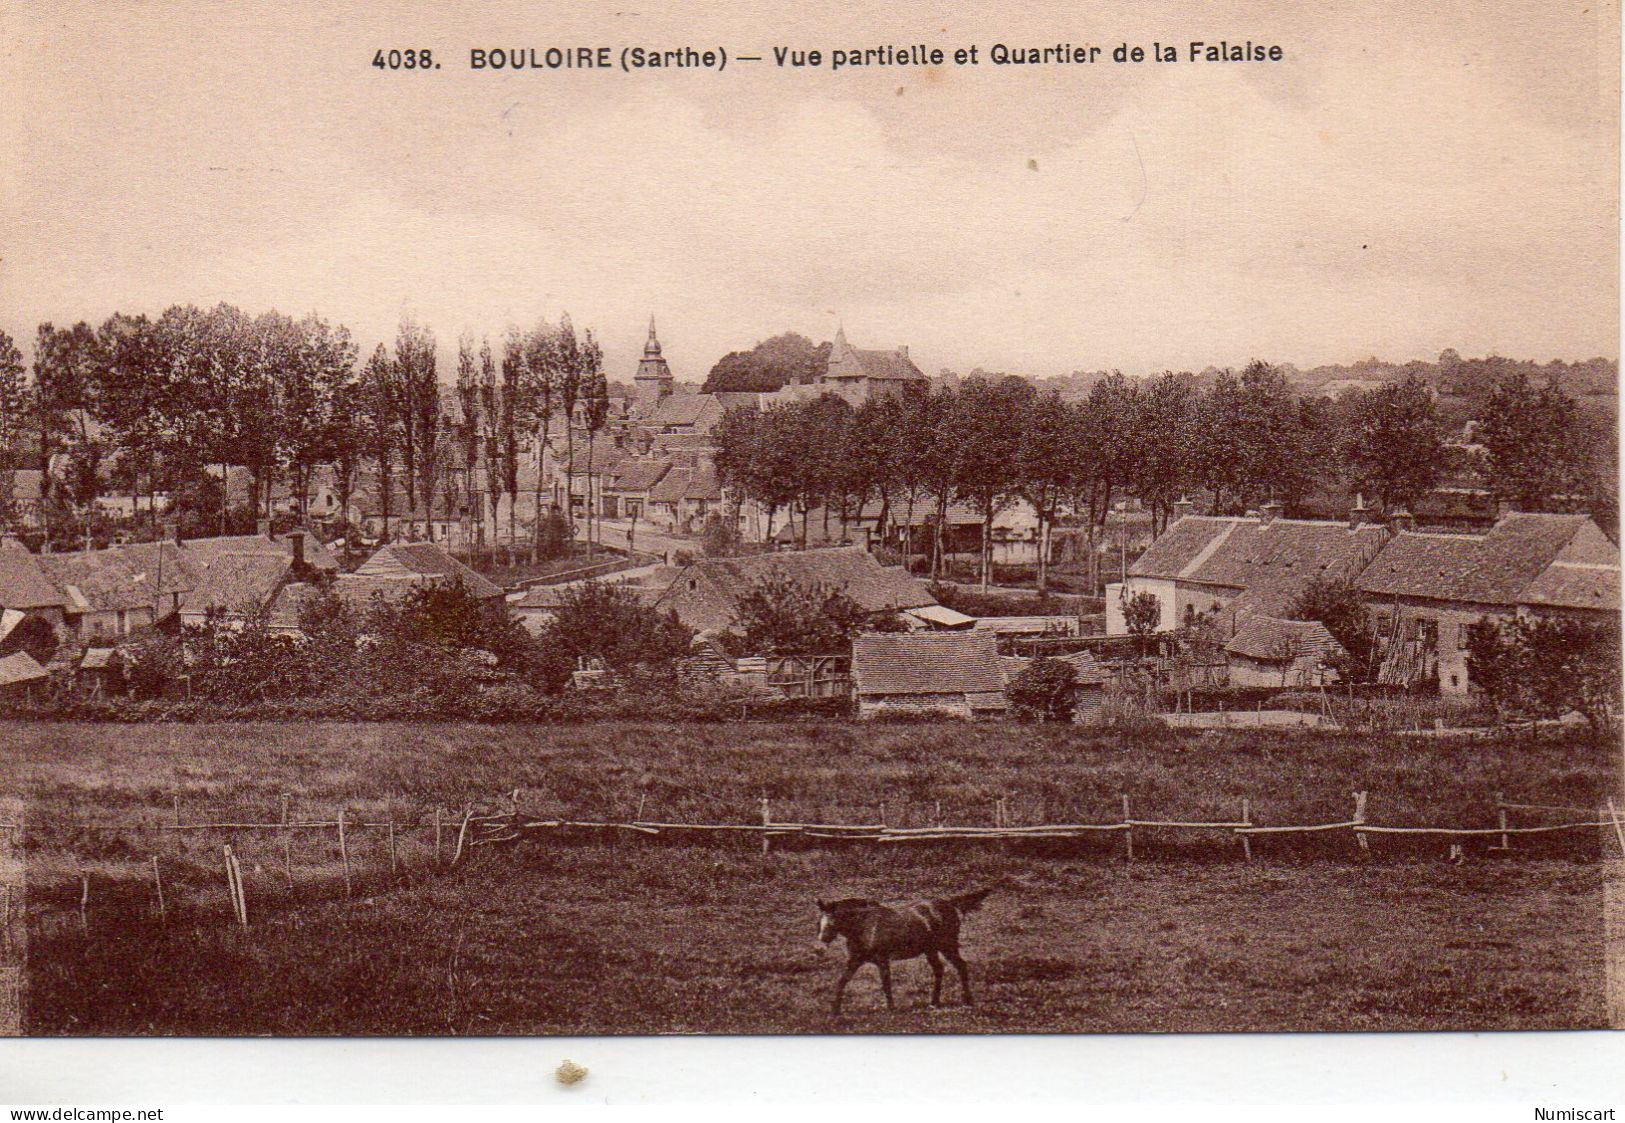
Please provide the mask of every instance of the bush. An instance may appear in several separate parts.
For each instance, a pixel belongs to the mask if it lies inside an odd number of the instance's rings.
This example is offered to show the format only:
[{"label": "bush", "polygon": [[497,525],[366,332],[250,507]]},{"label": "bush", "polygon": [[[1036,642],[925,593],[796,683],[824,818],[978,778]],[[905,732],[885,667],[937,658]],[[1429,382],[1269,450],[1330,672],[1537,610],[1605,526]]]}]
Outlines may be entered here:
[{"label": "bush", "polygon": [[1077,686],[1076,669],[1072,664],[1051,658],[1038,658],[1022,670],[1010,684],[1007,693],[1019,716],[1025,719],[1052,722],[1072,722],[1076,702]]}]

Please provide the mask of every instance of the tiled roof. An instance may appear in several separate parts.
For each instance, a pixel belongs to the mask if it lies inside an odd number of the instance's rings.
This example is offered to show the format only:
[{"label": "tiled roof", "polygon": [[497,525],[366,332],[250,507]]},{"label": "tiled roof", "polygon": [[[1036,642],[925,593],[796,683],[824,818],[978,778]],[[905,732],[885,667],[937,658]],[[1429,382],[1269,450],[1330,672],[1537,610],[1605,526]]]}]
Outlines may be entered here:
[{"label": "tiled roof", "polygon": [[198,584],[182,600],[182,612],[200,614],[217,607],[230,613],[253,614],[269,607],[288,575],[292,562],[287,555],[259,553],[236,554],[224,553],[211,560]]},{"label": "tiled roof", "polygon": [[1104,668],[1100,665],[1091,652],[1082,651],[1054,657],[1058,660],[1074,667],[1077,684],[1082,685],[1097,685],[1106,682],[1109,677]]},{"label": "tiled roof", "polygon": [[619,492],[637,492],[646,491],[655,486],[670,469],[671,465],[669,460],[641,460],[629,462],[606,489]]},{"label": "tiled roof", "polygon": [[64,593],[53,584],[39,564],[37,557],[25,549],[13,547],[0,547],[0,608],[25,609],[52,607],[65,607],[67,599]]},{"label": "tiled roof", "polygon": [[663,476],[658,484],[651,489],[649,496],[651,502],[673,503],[683,499],[694,474],[693,469],[680,469],[674,468]]},{"label": "tiled roof", "polygon": [[66,596],[68,611],[112,611],[154,606],[156,591],[149,581],[132,573],[121,563],[114,550],[40,555],[38,561],[41,569]]},{"label": "tiled roof", "polygon": [[12,686],[48,678],[48,673],[27,651],[19,651],[0,658],[0,687]]},{"label": "tiled roof", "polygon": [[1572,554],[1562,560],[1611,560],[1617,564],[1618,554],[1586,516],[1523,513],[1506,516],[1484,535],[1454,535],[1404,532],[1394,536],[1361,575],[1360,589],[1375,596],[1403,596],[1509,606],[1517,603],[1522,593],[1562,554]]},{"label": "tiled roof", "polygon": [[382,547],[355,571],[358,575],[381,577],[413,576],[450,582],[460,580],[465,590],[474,597],[483,599],[502,595],[501,588],[454,558],[438,546],[428,543],[396,543]]},{"label": "tiled roof", "polygon": [[1279,616],[1288,613],[1299,596],[1315,580],[1353,580],[1390,539],[1388,530],[1369,523],[1352,530],[1343,522],[1300,520],[1187,516],[1170,526],[1129,569],[1131,575],[1211,584],[1239,590],[1241,594],[1227,606],[1236,621],[1254,613]]},{"label": "tiled roof", "polygon": [[685,488],[683,498],[694,500],[720,501],[723,495],[719,477],[714,467],[708,464],[703,464],[692,472]]},{"label": "tiled roof", "polygon": [[1519,598],[1520,603],[1545,607],[1605,610],[1618,613],[1621,609],[1621,567],[1617,564],[1580,563],[1559,561],[1549,567],[1524,589]]},{"label": "tiled roof", "polygon": [[1345,655],[1345,650],[1322,622],[1285,620],[1259,614],[1248,617],[1225,647],[1227,653],[1263,661],[1287,661],[1310,656],[1319,656],[1322,660]]},{"label": "tiled roof", "polygon": [[[250,554],[285,557],[291,559],[293,548],[290,536],[285,534],[274,539],[259,534],[189,539],[183,543],[181,548],[207,565],[219,556]],[[322,543],[313,534],[306,532],[304,543],[305,562],[316,569],[335,571],[339,568],[338,563]]]},{"label": "tiled roof", "polygon": [[967,632],[904,634],[862,634],[853,639],[852,673],[856,690],[860,696],[923,694],[1001,694],[1005,684],[995,637],[989,633]]},{"label": "tiled roof", "polygon": [[[387,578],[340,574],[327,589],[354,611],[363,614],[378,604],[392,604],[402,599],[423,582],[406,578]],[[308,583],[297,582],[284,585],[273,603],[270,614],[271,627],[290,629],[297,628],[306,606],[317,599],[322,590]]]},{"label": "tiled roof", "polygon": [[201,564],[195,559],[188,556],[186,548],[169,541],[159,542],[135,543],[114,547],[110,552],[117,555],[125,567],[135,574],[157,584],[159,594],[183,593],[195,585],[201,574]]},{"label": "tiled roof", "polygon": [[675,393],[660,401],[653,411],[641,423],[646,427],[656,429],[673,427],[690,428],[705,431],[717,424],[725,412],[723,404],[713,394]]},{"label": "tiled roof", "polygon": [[685,624],[702,631],[732,627],[738,596],[765,577],[778,573],[805,584],[817,583],[840,590],[867,613],[895,611],[937,603],[923,584],[898,567],[883,567],[868,551],[857,547],[778,552],[737,557],[703,559],[682,570],[658,603],[663,607],[674,607]]}]

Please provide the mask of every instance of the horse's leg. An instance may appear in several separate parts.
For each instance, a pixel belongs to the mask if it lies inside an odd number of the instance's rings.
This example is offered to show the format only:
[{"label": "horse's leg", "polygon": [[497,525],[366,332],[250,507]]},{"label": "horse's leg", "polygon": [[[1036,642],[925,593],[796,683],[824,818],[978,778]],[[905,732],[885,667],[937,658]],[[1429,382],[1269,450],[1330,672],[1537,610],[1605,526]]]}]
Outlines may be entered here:
[{"label": "horse's leg", "polygon": [[940,996],[944,969],[940,955],[936,950],[926,952],[926,956],[933,975],[933,986],[931,1002],[932,1007],[940,1006]]},{"label": "horse's leg", "polygon": [[834,1011],[838,1016],[841,1011],[842,999],[844,988],[854,976],[861,964],[861,960],[854,958],[850,958],[843,969],[836,988],[834,1000]]},{"label": "horse's leg", "polygon": [[879,972],[888,1010],[894,1009],[893,994],[891,984],[890,962],[883,956],[874,960]]},{"label": "horse's leg", "polygon": [[972,1004],[972,997],[970,988],[968,967],[957,949],[945,949],[944,954],[957,971],[961,984],[963,1000],[966,1005]]}]

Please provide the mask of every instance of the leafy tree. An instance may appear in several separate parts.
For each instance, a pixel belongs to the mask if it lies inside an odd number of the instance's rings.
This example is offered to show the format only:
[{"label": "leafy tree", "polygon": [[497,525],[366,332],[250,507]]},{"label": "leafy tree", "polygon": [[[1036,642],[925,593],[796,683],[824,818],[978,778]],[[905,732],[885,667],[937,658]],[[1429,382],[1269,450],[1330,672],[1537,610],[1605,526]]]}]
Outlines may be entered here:
[{"label": "leafy tree", "polygon": [[693,634],[671,611],[659,612],[644,605],[633,591],[619,585],[589,582],[567,590],[553,616],[538,638],[548,660],[546,672],[550,685],[559,686],[568,680],[570,672],[586,661],[601,660],[606,667],[617,672],[670,672],[675,661],[689,654]]},{"label": "leafy tree", "polygon": [[1077,672],[1072,664],[1054,658],[1038,658],[1028,665],[1011,682],[1006,693],[1020,715],[1046,722],[1072,722],[1077,700]]},{"label": "leafy tree", "polygon": [[992,567],[991,536],[993,519],[1019,488],[1017,470],[1021,449],[1021,434],[1026,427],[1036,392],[1030,382],[1009,375],[995,382],[975,378],[964,381],[957,396],[958,422],[955,427],[960,441],[954,481],[955,494],[974,503],[981,521],[980,580],[984,592],[991,585]]},{"label": "leafy tree", "polygon": [[1489,394],[1486,409],[1477,430],[1477,439],[1485,448],[1491,485],[1497,492],[1514,500],[1522,511],[1544,510],[1553,495],[1590,491],[1591,471],[1586,440],[1576,438],[1588,428],[1575,400],[1552,382],[1536,388],[1522,372],[1499,382]]},{"label": "leafy tree", "polygon": [[827,368],[831,345],[826,343],[816,345],[797,333],[785,333],[760,342],[748,351],[727,353],[712,366],[701,392],[771,392],[793,384],[811,384],[817,382]]},{"label": "leafy tree", "polygon": [[1411,507],[1436,484],[1445,464],[1445,453],[1435,401],[1426,384],[1413,374],[1400,383],[1388,383],[1376,390],[1352,393],[1339,403],[1342,434],[1342,459],[1350,483],[1364,493],[1380,498],[1386,508]]},{"label": "leafy tree", "polygon": [[[522,336],[516,331],[509,332],[502,364],[502,400],[510,414],[503,419],[505,442],[504,462],[508,489],[513,496],[513,510],[518,507],[518,458],[516,429],[522,417],[537,431],[536,471],[534,486],[534,523],[539,524],[543,516],[544,466],[550,440],[550,426],[556,404],[561,376],[558,336],[546,322],[539,322],[534,329]],[[539,527],[533,524],[533,550],[539,549]]]},{"label": "leafy tree", "polygon": [[26,425],[31,421],[28,389],[24,379],[25,368],[22,355],[10,336],[0,330],[0,470],[11,469],[19,466],[17,459]]},{"label": "leafy tree", "polygon": [[439,428],[440,393],[436,370],[436,341],[431,330],[407,319],[399,327],[393,364],[390,369],[391,383],[399,425],[401,454],[409,508],[417,509],[420,495],[425,508],[431,503]]},{"label": "leafy tree", "polygon": [[480,463],[482,422],[481,409],[482,384],[475,356],[474,341],[471,334],[465,333],[459,338],[458,361],[455,386],[457,413],[450,433],[457,450],[473,518],[478,525],[477,540],[483,540],[483,507],[476,492],[476,478]]},{"label": "leafy tree", "polygon": [[716,513],[711,513],[706,517],[701,536],[702,549],[707,557],[724,557],[736,555],[739,551],[740,543],[740,536],[737,528],[733,522]]},{"label": "leafy tree", "polygon": [[589,330],[582,350],[584,367],[583,392],[583,424],[588,436],[588,456],[586,500],[589,552],[593,541],[593,528],[596,517],[593,489],[594,473],[594,449],[597,436],[607,425],[610,408],[608,384],[603,371],[601,349]]},{"label": "leafy tree", "polygon": [[1291,610],[1291,619],[1322,622],[1348,654],[1337,665],[1338,672],[1348,682],[1369,682],[1377,670],[1376,637],[1359,590],[1350,582],[1315,577],[1301,592]]},{"label": "leafy tree", "polygon": [[744,590],[737,600],[733,628],[741,634],[746,649],[767,654],[830,655],[849,649],[852,636],[864,626],[869,614],[840,589],[821,582],[803,582],[775,567]]},{"label": "leafy tree", "polygon": [[1174,505],[1191,486],[1190,472],[1192,428],[1196,410],[1195,396],[1188,382],[1171,372],[1165,372],[1142,387],[1137,399],[1132,424],[1127,427],[1137,451],[1133,459],[1132,484],[1135,492],[1152,514],[1154,532],[1161,533],[1166,527]]},{"label": "leafy tree", "polygon": [[1161,609],[1159,599],[1148,591],[1140,591],[1130,596],[1124,588],[1121,598],[1122,614],[1129,634],[1136,637],[1143,654],[1149,639],[1157,630],[1160,623]]},{"label": "leafy tree", "polygon": [[1073,415],[1057,394],[1050,392],[1032,403],[1020,432],[1014,475],[1019,493],[1032,507],[1038,519],[1038,558],[1036,585],[1040,597],[1047,591],[1051,527],[1073,482],[1073,460],[1068,456]]},{"label": "leafy tree", "polygon": [[393,494],[395,457],[401,438],[401,428],[394,385],[393,368],[384,345],[379,344],[363,370],[358,394],[363,418],[362,443],[375,466],[382,524],[381,541],[390,542],[389,521]]}]

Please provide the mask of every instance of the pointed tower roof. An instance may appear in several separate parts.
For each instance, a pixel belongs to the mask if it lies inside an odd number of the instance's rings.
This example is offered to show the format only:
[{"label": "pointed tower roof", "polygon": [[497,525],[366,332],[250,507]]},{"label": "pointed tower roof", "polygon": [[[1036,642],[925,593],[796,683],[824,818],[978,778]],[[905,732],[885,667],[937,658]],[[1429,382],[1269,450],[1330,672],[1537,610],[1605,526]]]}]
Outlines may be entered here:
[{"label": "pointed tower roof", "polygon": [[657,337],[654,317],[651,314],[648,338],[634,378],[640,381],[652,380],[670,382],[673,376],[663,355],[661,345]]}]

